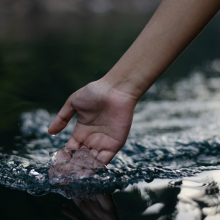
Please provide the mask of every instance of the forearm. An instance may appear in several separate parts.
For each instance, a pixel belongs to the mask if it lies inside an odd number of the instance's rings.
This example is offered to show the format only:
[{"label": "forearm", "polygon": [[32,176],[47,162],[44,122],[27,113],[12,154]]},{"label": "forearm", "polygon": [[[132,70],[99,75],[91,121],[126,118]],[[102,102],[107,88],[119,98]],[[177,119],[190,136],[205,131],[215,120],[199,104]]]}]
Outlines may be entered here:
[{"label": "forearm", "polygon": [[118,62],[103,78],[107,82],[114,88],[133,97],[138,100],[165,71],[180,54],[195,38],[215,15],[218,11],[220,7],[220,0],[163,0],[161,4],[151,19],[142,32],[133,44]]}]

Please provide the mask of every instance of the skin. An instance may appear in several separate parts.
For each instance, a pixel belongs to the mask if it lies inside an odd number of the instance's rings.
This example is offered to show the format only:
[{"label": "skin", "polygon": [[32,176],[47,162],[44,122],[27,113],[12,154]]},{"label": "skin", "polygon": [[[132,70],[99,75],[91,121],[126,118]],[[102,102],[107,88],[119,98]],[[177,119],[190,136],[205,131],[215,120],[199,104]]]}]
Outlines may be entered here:
[{"label": "skin", "polygon": [[94,195],[92,199],[88,199],[80,200],[74,198],[73,200],[76,205],[79,209],[84,215],[84,217],[78,213],[77,214],[77,210],[73,210],[68,207],[64,205],[61,209],[61,210],[64,214],[72,219],[77,220],[81,220],[85,219],[92,220],[119,220],[116,209],[114,201],[111,195],[100,195],[96,194],[98,195]]},{"label": "skin", "polygon": [[197,36],[220,9],[220,0],[163,0],[153,16],[142,32],[129,49],[112,69],[102,78],[85,86],[71,95],[52,123],[48,130],[52,134],[56,134],[65,128],[69,121],[77,111],[79,116],[76,126],[71,137],[65,146],[70,149],[78,149],[83,146],[89,148],[93,156],[108,164],[114,156],[124,145],[128,135],[132,122],[134,109],[139,99],[150,87],[165,71],[180,54]]},{"label": "skin", "polygon": [[63,185],[70,183],[71,181],[68,177],[74,177],[74,179],[78,179],[90,177],[94,175],[98,169],[102,168],[105,166],[103,162],[99,160],[96,159],[90,155],[90,151],[87,148],[78,150],[68,150],[67,148],[63,148],[59,150],[58,150],[52,158],[50,162],[50,168],[48,172],[49,174],[50,179],[57,178],[55,177],[59,176],[59,183]]}]

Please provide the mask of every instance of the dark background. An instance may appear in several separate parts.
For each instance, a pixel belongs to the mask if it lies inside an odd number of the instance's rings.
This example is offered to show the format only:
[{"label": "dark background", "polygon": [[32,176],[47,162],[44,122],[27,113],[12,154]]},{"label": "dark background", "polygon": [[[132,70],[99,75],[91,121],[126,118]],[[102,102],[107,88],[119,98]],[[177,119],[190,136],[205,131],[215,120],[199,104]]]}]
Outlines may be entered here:
[{"label": "dark background", "polygon": [[[30,1],[20,0],[14,1],[10,0],[0,1],[0,123],[0,133],[11,132],[18,129],[18,119],[21,112],[43,107],[51,112],[57,112],[71,93],[90,82],[98,79],[108,72],[111,68],[129,47],[147,23],[158,5],[160,1],[142,0],[111,1],[109,0],[73,1],[63,0],[65,1],[35,0]],[[211,22],[201,34],[186,50],[169,69],[161,79],[168,81],[174,81],[181,77],[186,76],[194,68],[199,65],[201,66],[205,61],[220,57],[220,13]]]}]

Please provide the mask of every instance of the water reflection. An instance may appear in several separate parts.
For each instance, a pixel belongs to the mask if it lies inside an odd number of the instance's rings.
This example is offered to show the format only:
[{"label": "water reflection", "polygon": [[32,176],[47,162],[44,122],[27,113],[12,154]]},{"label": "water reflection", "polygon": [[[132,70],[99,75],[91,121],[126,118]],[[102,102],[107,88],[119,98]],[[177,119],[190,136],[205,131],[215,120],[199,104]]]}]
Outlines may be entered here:
[{"label": "water reflection", "polygon": [[[162,220],[163,219],[178,219],[176,220],[191,219],[199,220],[206,219],[219,219],[220,215],[220,195],[219,191],[220,183],[220,170],[214,171],[204,172],[195,177],[185,178],[181,180],[160,180],[156,179],[151,183],[148,184],[144,183],[140,183],[136,186],[140,193],[143,200],[145,198],[146,203],[145,210],[137,219],[157,219],[163,216]],[[134,187],[130,186],[126,191],[134,192]]]},{"label": "water reflection", "polygon": [[[155,187],[152,188],[146,184],[140,183],[134,186],[130,186],[123,192],[118,192],[114,194],[103,195],[97,194],[91,198],[83,199],[79,199],[73,198],[74,206],[70,207],[64,205],[61,209],[64,214],[72,219],[107,220],[112,220],[119,219],[123,220],[144,219],[157,219],[164,215],[165,219],[169,219],[173,217],[176,213],[176,206],[178,202],[178,195],[180,192],[180,188],[176,187],[177,185],[181,185],[181,182],[177,182],[173,185],[166,184],[162,181],[160,181],[160,186],[155,188]],[[163,183],[161,186],[161,182]]]},{"label": "water reflection", "polygon": [[70,208],[64,205],[61,210],[66,215],[72,219],[77,220],[85,220],[83,219],[90,220],[119,220],[119,219],[114,201],[112,195],[101,195],[97,194],[92,197],[93,198],[81,200],[73,198],[75,205],[74,209],[70,209]]},{"label": "water reflection", "polygon": [[183,219],[190,215],[194,219],[219,219],[220,215],[220,195],[219,191],[220,177],[220,171],[214,171],[216,172],[210,171],[212,172],[205,172],[198,176],[200,177],[194,177],[189,179],[185,179],[182,184],[180,193],[178,196],[179,201],[177,207],[178,214],[177,215],[177,219]]},{"label": "water reflection", "polygon": [[[197,177],[184,178],[180,180],[160,179],[156,179],[150,183],[141,182],[134,185],[130,185],[123,191],[118,191],[113,194],[103,195],[94,195],[91,199],[87,198],[79,200],[74,198],[70,200],[63,197],[57,194],[48,194],[42,197],[35,197],[18,190],[10,190],[1,186],[2,191],[5,196],[6,200],[0,199],[1,211],[0,219],[29,219],[66,220],[70,218],[75,219],[105,219],[109,220],[113,219],[130,220],[152,220],[161,219],[166,220],[170,219],[183,220],[203,220],[219,219],[220,213],[220,196],[219,192],[220,182],[220,170],[200,173]],[[8,207],[13,207],[13,212],[8,213]],[[60,208],[67,216],[62,215]],[[65,203],[67,207],[60,207]]]},{"label": "water reflection", "polygon": [[186,178],[182,180],[175,180],[171,181],[167,179],[163,180],[156,179],[150,183],[139,183],[134,186],[130,186],[123,192],[118,192],[113,194],[117,207],[119,215],[121,219],[141,219],[175,219],[179,220],[188,219],[199,220],[206,219],[219,219],[220,215],[220,195],[219,191],[220,179],[220,171],[211,171],[207,172],[204,172],[196,177]]},{"label": "water reflection", "polygon": [[[160,180],[156,179],[152,183],[148,184],[142,182],[134,186],[131,186],[126,189],[125,192],[116,193],[114,198],[121,197],[119,200],[123,199],[129,201],[126,197],[130,197],[131,202],[134,198],[136,201],[136,205],[133,201],[130,205],[125,203],[124,211],[124,215],[122,219],[141,219],[139,220],[146,219],[158,219],[163,216],[162,220],[163,219],[171,219],[175,217],[176,211],[176,206],[178,202],[178,195],[180,191],[180,187],[170,186],[168,180]],[[175,185],[181,185],[181,181],[177,181]],[[120,205],[116,199],[116,204]],[[121,211],[119,209],[119,214]]]}]

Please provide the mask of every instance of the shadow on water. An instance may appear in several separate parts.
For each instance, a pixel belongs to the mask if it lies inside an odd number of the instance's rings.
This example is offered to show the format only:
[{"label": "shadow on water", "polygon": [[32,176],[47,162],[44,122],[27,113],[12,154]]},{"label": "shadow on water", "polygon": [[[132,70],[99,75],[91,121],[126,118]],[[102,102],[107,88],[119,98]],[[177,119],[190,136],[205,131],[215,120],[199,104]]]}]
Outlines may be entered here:
[{"label": "shadow on water", "polygon": [[26,192],[17,190],[12,190],[1,185],[0,184],[1,198],[0,202],[1,208],[1,220],[24,219],[31,219],[35,220],[42,219],[70,219],[64,217],[60,211],[60,207],[65,203],[66,204],[71,205],[69,201],[67,201],[64,197],[54,194],[49,194],[43,197],[36,197],[32,196]]}]

